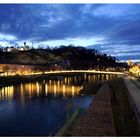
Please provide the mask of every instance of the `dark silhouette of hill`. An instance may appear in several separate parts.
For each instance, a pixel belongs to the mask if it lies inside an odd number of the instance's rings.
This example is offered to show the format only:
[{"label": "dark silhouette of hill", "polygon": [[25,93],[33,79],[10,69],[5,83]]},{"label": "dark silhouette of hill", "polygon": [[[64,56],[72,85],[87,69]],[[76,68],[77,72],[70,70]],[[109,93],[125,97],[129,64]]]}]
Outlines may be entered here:
[{"label": "dark silhouette of hill", "polygon": [[24,51],[8,52],[4,52],[0,51],[0,63],[19,64],[24,64],[43,65],[49,65],[58,64],[62,61],[69,61],[70,65],[70,68],[75,69],[86,69],[93,68],[97,67],[101,69],[108,67],[126,67],[128,66],[124,63],[119,63],[117,62],[115,57],[108,56],[107,54],[103,54],[98,51],[94,49],[89,49],[79,46],[74,47],[76,46],[68,45],[70,46],[61,46],[56,48],[50,49],[32,49],[28,51]]}]

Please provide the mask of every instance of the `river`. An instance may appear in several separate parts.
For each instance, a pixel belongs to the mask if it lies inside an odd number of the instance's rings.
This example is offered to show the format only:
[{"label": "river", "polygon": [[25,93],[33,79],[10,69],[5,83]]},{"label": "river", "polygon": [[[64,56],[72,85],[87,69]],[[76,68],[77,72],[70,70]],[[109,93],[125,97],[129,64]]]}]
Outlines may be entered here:
[{"label": "river", "polygon": [[94,97],[95,93],[91,95],[86,94],[82,95],[79,93],[83,88],[84,84],[91,83],[94,85],[100,84],[103,80],[107,80],[112,79],[115,75],[85,74],[78,75],[69,75],[61,77],[57,79],[57,77],[53,77],[48,80],[36,81],[29,83],[20,83],[16,85],[12,85],[0,88],[0,136],[47,136],[55,130],[60,123],[61,125],[67,117],[69,112],[68,111],[68,106],[71,105],[71,112],[75,111],[78,108],[85,110],[90,104]]}]

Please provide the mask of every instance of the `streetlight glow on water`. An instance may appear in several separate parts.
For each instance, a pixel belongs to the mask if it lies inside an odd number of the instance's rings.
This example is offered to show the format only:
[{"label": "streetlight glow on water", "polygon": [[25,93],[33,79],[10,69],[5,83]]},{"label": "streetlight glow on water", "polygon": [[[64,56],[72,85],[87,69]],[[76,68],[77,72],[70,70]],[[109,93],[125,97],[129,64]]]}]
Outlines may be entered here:
[{"label": "streetlight glow on water", "polygon": [[[67,106],[71,106],[72,112],[76,111],[78,107],[84,110],[89,106],[91,102],[94,97],[95,93],[90,94],[89,96],[87,92],[81,94],[81,91],[86,87],[89,82],[93,86],[95,86],[103,81],[105,76],[100,74],[101,75],[95,74],[72,74],[74,75],[65,76],[60,79],[56,77],[53,77],[49,80],[45,79],[41,81],[37,81],[26,83],[21,83],[16,85],[6,86],[0,88],[0,125],[0,135],[13,136],[22,136],[20,135],[29,136],[47,136],[63,121],[67,118]],[[105,75],[111,79],[116,75]]]}]

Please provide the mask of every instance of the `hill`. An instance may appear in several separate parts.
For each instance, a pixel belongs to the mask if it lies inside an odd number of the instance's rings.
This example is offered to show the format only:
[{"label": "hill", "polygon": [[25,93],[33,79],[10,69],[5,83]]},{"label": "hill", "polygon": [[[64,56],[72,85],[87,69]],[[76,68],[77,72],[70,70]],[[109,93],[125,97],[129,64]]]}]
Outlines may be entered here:
[{"label": "hill", "polygon": [[17,64],[24,64],[43,65],[48,65],[59,64],[66,61],[69,62],[71,68],[74,69],[86,69],[98,67],[102,68],[111,67],[127,67],[127,65],[123,63],[119,63],[117,62],[115,57],[108,56],[107,54],[103,54],[98,51],[94,49],[88,49],[79,46],[77,47],[70,45],[68,46],[61,46],[57,48],[51,49],[32,49],[28,51],[7,52],[0,52],[0,63]]}]

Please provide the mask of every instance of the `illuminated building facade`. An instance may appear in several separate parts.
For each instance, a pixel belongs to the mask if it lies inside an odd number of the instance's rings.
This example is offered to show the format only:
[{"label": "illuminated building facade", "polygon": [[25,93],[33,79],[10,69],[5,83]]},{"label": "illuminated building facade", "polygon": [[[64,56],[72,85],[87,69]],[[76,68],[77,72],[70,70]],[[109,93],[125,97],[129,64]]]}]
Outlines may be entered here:
[{"label": "illuminated building facade", "polygon": [[132,65],[130,69],[129,67],[129,72],[133,75],[139,77],[140,75],[140,65],[139,64],[135,64],[135,66],[133,63],[133,67]]},{"label": "illuminated building facade", "polygon": [[11,64],[0,64],[0,74],[4,76],[9,75],[16,75],[17,74],[22,75],[23,74],[25,75],[28,74],[26,75],[31,74],[34,72],[42,72],[46,70],[47,68],[45,66],[33,65],[25,65]]},{"label": "illuminated building facade", "polygon": [[129,59],[128,62],[128,66],[133,66],[133,63],[131,59]]}]

